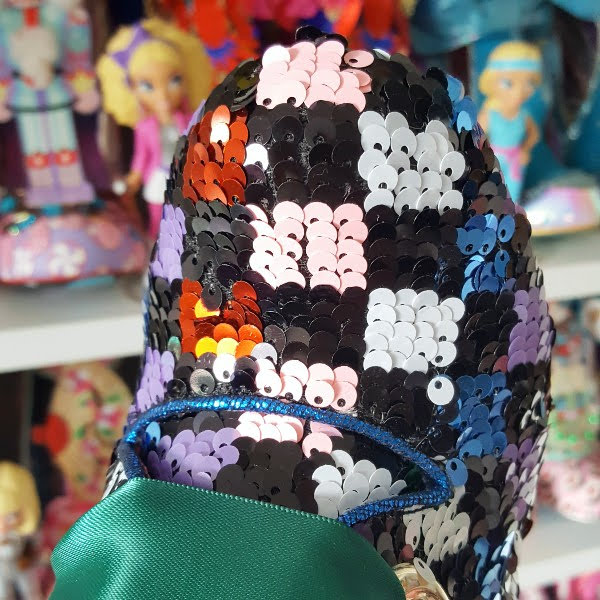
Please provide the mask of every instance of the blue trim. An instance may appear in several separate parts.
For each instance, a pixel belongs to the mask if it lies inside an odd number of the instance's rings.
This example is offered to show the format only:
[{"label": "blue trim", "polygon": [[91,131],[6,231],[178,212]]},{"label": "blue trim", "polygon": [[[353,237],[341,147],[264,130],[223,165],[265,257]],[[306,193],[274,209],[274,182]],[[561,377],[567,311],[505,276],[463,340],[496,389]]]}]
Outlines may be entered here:
[{"label": "blue trim", "polygon": [[145,477],[144,469],[134,447],[149,424],[153,422],[195,411],[245,410],[293,416],[329,424],[345,430],[364,435],[418,466],[430,481],[432,485],[421,491],[362,505],[342,515],[338,520],[349,526],[376,515],[388,512],[394,509],[407,509],[417,507],[431,507],[440,505],[451,497],[452,488],[446,473],[432,460],[422,453],[417,451],[404,441],[377,427],[359,420],[349,415],[317,409],[301,404],[287,404],[277,400],[256,396],[215,396],[173,401],[153,407],[140,415],[134,423],[126,429],[122,442],[119,446],[118,453],[128,478]]}]

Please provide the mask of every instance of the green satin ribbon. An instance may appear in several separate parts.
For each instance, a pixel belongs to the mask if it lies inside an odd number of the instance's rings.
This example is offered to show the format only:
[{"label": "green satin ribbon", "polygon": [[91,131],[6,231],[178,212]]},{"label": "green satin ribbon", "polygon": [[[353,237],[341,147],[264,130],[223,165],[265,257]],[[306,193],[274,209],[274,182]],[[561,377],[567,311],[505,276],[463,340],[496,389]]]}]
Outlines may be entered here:
[{"label": "green satin ribbon", "polygon": [[52,563],[56,576],[56,584],[50,600],[370,600],[405,600],[404,592],[392,570],[370,544],[350,528],[334,520],[261,502],[156,480],[136,478],[131,480],[81,517],[60,541],[52,556]]}]

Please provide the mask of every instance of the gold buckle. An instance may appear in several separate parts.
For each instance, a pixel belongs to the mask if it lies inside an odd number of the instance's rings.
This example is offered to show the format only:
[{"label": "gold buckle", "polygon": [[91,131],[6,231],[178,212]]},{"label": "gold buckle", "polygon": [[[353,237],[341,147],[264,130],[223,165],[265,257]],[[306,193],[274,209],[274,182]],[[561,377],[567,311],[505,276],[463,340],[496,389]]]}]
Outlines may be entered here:
[{"label": "gold buckle", "polygon": [[401,584],[405,592],[406,600],[449,600],[448,596],[438,582],[434,580],[426,579],[421,576],[413,564],[403,563],[394,567],[393,569]]}]

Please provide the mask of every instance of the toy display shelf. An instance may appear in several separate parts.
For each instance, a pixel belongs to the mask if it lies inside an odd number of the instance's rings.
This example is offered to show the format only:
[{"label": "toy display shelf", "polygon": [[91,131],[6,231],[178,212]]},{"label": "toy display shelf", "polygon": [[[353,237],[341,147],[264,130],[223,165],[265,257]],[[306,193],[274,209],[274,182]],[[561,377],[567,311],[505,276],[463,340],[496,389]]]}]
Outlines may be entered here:
[{"label": "toy display shelf", "polygon": [[136,282],[126,280],[104,285],[68,288],[56,286],[32,288],[0,288],[0,372],[9,372],[98,359],[116,358],[140,354],[143,346],[142,319],[142,308],[139,300],[141,276]]},{"label": "toy display shelf", "polygon": [[537,515],[533,529],[522,545],[520,552],[519,581],[523,590],[550,584],[558,579],[563,583],[575,576],[600,570],[600,523],[586,524],[570,521],[548,508],[542,508]]}]

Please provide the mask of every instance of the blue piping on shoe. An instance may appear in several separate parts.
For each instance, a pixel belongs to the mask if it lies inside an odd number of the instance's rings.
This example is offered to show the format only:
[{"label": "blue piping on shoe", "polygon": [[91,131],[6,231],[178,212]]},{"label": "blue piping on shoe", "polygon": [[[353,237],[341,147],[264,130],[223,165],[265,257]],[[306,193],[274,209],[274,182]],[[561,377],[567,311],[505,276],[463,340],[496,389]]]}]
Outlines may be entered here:
[{"label": "blue piping on shoe", "polygon": [[134,449],[134,444],[138,442],[150,423],[191,412],[233,410],[251,411],[292,416],[324,423],[352,432],[361,434],[389,449],[396,454],[418,466],[432,484],[423,490],[400,496],[369,503],[356,507],[337,519],[349,526],[373,516],[397,509],[407,509],[417,507],[431,507],[440,505],[451,497],[452,487],[446,474],[435,462],[400,439],[386,431],[345,414],[313,408],[306,405],[285,403],[278,400],[257,396],[218,396],[214,397],[200,397],[183,400],[174,400],[151,408],[139,416],[133,424],[126,429],[123,439],[117,450],[117,455],[123,464],[127,478],[146,477],[140,459]]}]

